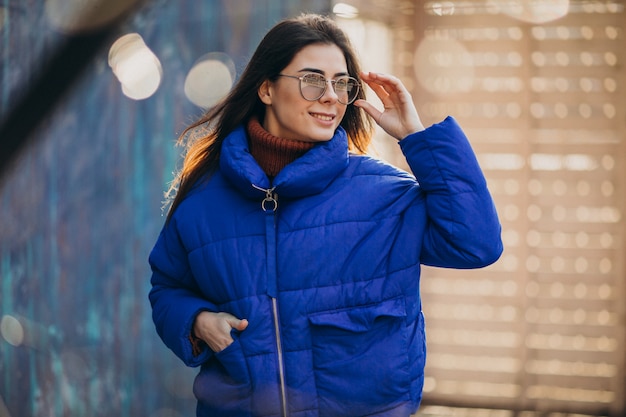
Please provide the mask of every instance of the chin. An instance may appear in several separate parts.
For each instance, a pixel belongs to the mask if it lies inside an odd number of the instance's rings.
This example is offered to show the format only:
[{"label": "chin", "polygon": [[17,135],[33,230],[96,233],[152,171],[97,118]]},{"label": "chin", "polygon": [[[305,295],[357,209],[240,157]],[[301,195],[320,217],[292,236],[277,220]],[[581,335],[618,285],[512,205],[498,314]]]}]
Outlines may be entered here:
[{"label": "chin", "polygon": [[313,137],[306,140],[308,142],[327,142],[331,140],[333,138],[331,137]]},{"label": "chin", "polygon": [[333,138],[335,134],[336,128],[331,131],[325,131],[314,134],[311,135],[310,140],[316,142],[324,142],[329,141]]}]

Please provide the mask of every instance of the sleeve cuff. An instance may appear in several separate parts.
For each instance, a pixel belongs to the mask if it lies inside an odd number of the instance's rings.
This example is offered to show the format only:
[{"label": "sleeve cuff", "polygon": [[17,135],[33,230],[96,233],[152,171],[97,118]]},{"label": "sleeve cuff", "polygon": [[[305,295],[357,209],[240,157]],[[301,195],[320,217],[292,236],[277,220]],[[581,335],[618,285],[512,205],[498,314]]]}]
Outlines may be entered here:
[{"label": "sleeve cuff", "polygon": [[196,336],[192,333],[190,333],[188,337],[192,347],[192,354],[194,358],[200,356],[204,351],[207,347],[207,344],[201,339]]}]

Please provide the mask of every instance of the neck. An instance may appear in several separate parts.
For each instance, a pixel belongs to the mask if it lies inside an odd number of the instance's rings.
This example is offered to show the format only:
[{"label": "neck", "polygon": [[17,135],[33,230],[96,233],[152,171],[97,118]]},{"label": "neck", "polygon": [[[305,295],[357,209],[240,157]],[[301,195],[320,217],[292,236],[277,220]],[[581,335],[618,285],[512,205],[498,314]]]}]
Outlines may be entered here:
[{"label": "neck", "polygon": [[248,123],[247,128],[249,139],[250,152],[259,165],[270,178],[275,177],[285,166],[294,161],[316,145],[314,142],[306,142],[284,139],[274,136],[265,129],[256,118],[252,118]]}]

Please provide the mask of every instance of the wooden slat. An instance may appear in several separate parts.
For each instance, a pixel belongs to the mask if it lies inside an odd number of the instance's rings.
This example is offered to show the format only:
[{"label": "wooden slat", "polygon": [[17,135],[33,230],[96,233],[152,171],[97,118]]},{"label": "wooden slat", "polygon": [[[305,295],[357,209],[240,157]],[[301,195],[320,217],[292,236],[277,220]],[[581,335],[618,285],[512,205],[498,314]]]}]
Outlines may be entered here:
[{"label": "wooden slat", "polygon": [[[424,267],[421,284],[429,350],[422,416],[546,417],[553,414],[563,417],[624,415],[626,394],[624,368],[625,308],[621,302],[625,289],[624,181],[626,170],[621,163],[626,157],[623,90],[626,86],[624,41],[626,34],[624,1],[570,1],[569,13],[559,20],[537,24],[523,22],[502,13],[502,4],[540,4],[536,2],[453,1],[397,2],[405,13],[390,16],[390,7],[362,0],[354,2],[363,12],[361,18],[388,21],[393,32],[394,70],[411,90],[422,119],[430,125],[452,114],[464,127],[481,163],[502,220],[505,250],[499,262],[482,270],[459,271]],[[390,160],[406,169],[401,155],[391,153]]]},{"label": "wooden slat", "polygon": [[[618,305],[623,288],[624,228],[624,181],[618,158],[625,153],[623,120],[624,108],[619,99],[624,88],[624,40],[626,24],[623,2],[571,2],[569,15],[557,21],[534,26],[493,12],[493,2],[479,1],[428,2],[416,9],[416,40],[406,51],[414,56],[414,96],[422,116],[432,122],[452,113],[465,127],[477,153],[502,218],[506,248],[501,261],[482,271],[453,271],[425,268],[422,281],[423,303],[429,331],[426,404],[525,410],[529,417],[542,410],[583,415],[623,415],[625,393],[623,364],[624,316]],[[453,15],[436,16],[427,8],[454,5]],[[418,47],[428,41],[437,47]],[[453,47],[446,55],[446,45]]]}]

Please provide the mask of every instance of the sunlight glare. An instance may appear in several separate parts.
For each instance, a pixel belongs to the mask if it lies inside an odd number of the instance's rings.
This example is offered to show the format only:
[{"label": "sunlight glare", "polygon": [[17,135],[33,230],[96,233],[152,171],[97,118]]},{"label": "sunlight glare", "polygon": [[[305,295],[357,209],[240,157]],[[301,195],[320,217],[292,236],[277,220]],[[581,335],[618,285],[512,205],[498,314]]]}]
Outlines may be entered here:
[{"label": "sunlight glare", "polygon": [[489,0],[491,4],[499,8],[501,12],[509,16],[524,22],[534,24],[541,24],[557,20],[567,15],[569,11],[570,4],[570,0]]},{"label": "sunlight glare", "polygon": [[196,105],[203,108],[207,108],[212,107],[228,94],[234,82],[236,75],[235,64],[229,56],[223,53],[213,52],[205,55],[198,60],[193,66],[187,75],[184,85],[184,91],[187,98]]},{"label": "sunlight glare", "polygon": [[140,100],[145,99],[153,95],[157,90],[161,82],[162,76],[162,70],[161,63],[153,52],[148,48],[139,34],[135,33],[131,33],[120,37],[111,47],[109,53],[109,65],[121,84],[123,93],[128,97],[135,100]]}]

